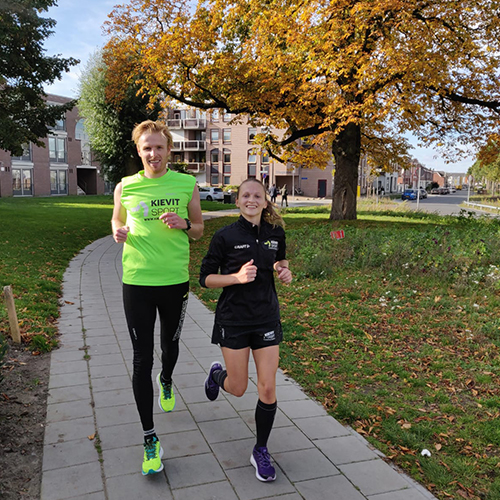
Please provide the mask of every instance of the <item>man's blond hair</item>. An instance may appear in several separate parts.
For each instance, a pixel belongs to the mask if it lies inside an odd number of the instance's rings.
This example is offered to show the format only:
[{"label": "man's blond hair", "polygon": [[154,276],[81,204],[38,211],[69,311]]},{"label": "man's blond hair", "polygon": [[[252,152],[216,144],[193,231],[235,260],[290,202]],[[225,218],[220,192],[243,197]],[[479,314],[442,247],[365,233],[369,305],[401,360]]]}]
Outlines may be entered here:
[{"label": "man's blond hair", "polygon": [[172,148],[173,142],[172,136],[167,126],[163,122],[159,121],[145,120],[135,126],[132,132],[132,139],[136,145],[137,145],[141,136],[146,133],[149,134],[155,133],[159,133],[164,136],[167,142],[167,146],[169,150]]}]

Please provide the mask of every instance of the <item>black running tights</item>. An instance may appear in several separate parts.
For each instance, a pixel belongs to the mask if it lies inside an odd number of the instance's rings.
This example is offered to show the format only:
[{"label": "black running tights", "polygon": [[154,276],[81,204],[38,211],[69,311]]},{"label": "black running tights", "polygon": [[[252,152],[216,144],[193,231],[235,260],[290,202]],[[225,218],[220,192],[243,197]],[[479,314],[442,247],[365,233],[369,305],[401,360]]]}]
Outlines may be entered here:
[{"label": "black running tights", "polygon": [[154,341],[154,329],[157,312],[160,319],[160,338],[162,369],[162,379],[166,381],[171,380],[173,371],[179,355],[179,340],[184,319],[190,285],[186,282],[178,285],[162,286],[151,286],[123,285],[123,300],[127,323],[133,347],[133,377],[132,382],[134,395],[144,432],[154,427],[153,418],[153,407],[154,393],[152,377]]}]

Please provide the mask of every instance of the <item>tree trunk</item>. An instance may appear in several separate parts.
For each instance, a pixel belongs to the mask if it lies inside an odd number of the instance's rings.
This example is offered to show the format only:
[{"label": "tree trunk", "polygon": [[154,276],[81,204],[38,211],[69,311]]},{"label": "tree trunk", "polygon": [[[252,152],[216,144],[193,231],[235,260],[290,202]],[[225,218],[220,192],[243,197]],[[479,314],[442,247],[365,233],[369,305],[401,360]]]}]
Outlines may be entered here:
[{"label": "tree trunk", "polygon": [[133,175],[139,171],[143,168],[140,159],[137,154],[132,155],[134,156],[130,156],[126,159],[125,166],[125,175],[128,176]]},{"label": "tree trunk", "polygon": [[361,129],[359,125],[355,124],[349,124],[334,140],[332,146],[332,150],[335,160],[335,167],[334,184],[332,206],[330,217],[331,220],[352,220],[356,219],[357,186],[358,186],[358,170],[360,157],[361,141]]}]

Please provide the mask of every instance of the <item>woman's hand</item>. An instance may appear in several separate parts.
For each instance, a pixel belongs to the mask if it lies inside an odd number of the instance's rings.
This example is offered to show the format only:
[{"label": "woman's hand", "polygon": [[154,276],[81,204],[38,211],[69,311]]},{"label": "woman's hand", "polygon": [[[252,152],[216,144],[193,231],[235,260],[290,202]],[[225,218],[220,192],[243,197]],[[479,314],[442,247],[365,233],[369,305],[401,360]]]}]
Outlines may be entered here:
[{"label": "woman's hand", "polygon": [[239,284],[245,284],[254,281],[256,277],[257,271],[257,267],[253,264],[254,260],[252,258],[250,261],[244,264],[238,272],[234,274],[234,275],[237,280]]},{"label": "woman's hand", "polygon": [[275,267],[278,277],[280,281],[286,284],[289,284],[292,280],[293,279],[292,274],[289,268],[288,267],[280,266],[279,264],[275,266]]}]

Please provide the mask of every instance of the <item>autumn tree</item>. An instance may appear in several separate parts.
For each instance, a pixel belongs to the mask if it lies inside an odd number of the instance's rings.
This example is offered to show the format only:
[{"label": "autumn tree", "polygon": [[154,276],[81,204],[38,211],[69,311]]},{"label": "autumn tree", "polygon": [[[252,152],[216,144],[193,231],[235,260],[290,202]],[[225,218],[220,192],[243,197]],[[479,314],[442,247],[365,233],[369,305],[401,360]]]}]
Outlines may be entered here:
[{"label": "autumn tree", "polygon": [[57,3],[55,0],[1,0],[0,5],[0,148],[9,151],[14,155],[21,155],[23,150],[22,145],[31,142],[41,146],[40,138],[47,136],[50,126],[54,126],[57,120],[61,118],[67,110],[74,106],[73,102],[59,106],[49,106],[46,101],[42,85],[51,84],[73,65],[79,63],[76,59],[44,55],[43,41],[52,34],[56,21],[39,16]]},{"label": "autumn tree", "polygon": [[247,115],[252,123],[281,129],[284,135],[260,137],[260,143],[274,157],[287,161],[322,166],[333,155],[336,168],[331,217],[337,219],[355,219],[358,166],[361,155],[367,151],[374,162],[384,166],[391,160],[408,159],[403,133],[411,131],[426,145],[435,145],[450,152],[480,140],[486,130],[498,123],[500,100],[499,70],[500,29],[499,2],[495,0],[386,0],[374,2],[370,0],[271,0],[202,0],[195,5],[183,0],[132,0],[127,4],[116,8],[109,17],[108,30],[111,37],[108,45],[112,92],[117,100],[121,99],[125,82],[137,82],[156,99],[171,99],[203,109],[219,108],[236,115]]},{"label": "autumn tree", "polygon": [[123,176],[132,174],[140,170],[141,164],[134,144],[131,138],[132,131],[135,125],[147,119],[157,119],[161,110],[159,103],[151,104],[149,98],[146,94],[138,94],[139,86],[132,82],[124,87],[122,98],[118,103],[107,98],[108,77],[109,73],[100,49],[90,57],[80,77],[78,103],[80,115],[85,119],[84,124],[89,137],[91,148],[100,164],[107,179],[116,183],[120,181]]}]

